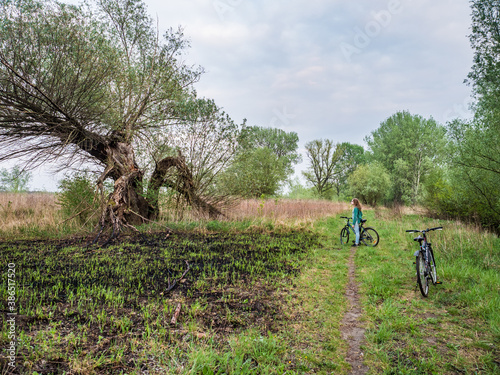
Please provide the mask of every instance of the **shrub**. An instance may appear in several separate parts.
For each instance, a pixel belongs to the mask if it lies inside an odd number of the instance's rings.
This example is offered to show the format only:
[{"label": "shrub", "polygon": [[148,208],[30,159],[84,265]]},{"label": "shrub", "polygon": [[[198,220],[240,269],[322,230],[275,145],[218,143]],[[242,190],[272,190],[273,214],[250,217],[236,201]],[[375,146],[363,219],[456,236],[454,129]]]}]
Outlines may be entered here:
[{"label": "shrub", "polygon": [[349,177],[349,182],[353,195],[358,197],[365,203],[374,206],[386,197],[391,187],[391,179],[385,168],[378,162],[368,164],[359,166]]},{"label": "shrub", "polygon": [[75,218],[81,225],[88,224],[96,224],[99,217],[100,208],[99,195],[95,184],[92,180],[90,174],[86,172],[81,172],[65,178],[59,183],[59,192],[57,196],[58,203],[61,207],[63,215],[68,219]]}]

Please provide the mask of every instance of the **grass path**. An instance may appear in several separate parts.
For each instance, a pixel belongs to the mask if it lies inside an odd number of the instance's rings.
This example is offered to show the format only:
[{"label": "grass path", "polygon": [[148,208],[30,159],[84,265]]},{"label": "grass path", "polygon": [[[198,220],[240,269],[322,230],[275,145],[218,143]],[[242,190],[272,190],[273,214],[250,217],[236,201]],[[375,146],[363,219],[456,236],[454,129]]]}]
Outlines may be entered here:
[{"label": "grass path", "polygon": [[[324,237],[324,247],[312,251],[310,264],[297,280],[297,287],[291,297],[293,309],[302,311],[297,318],[290,320],[287,338],[296,352],[297,364],[296,369],[297,373],[342,374],[348,374],[356,358],[353,354],[359,352],[359,345],[362,339],[358,334],[363,331],[357,331],[359,341],[354,345],[350,345],[355,329],[359,327],[358,316],[360,312],[356,296],[356,284],[354,280],[354,254],[349,246],[341,247],[337,236],[338,219],[330,218],[319,223],[318,228]],[[346,316],[351,317],[350,323],[345,320]],[[346,329],[349,323],[350,330]],[[352,292],[349,296],[348,289]]]},{"label": "grass path", "polygon": [[360,321],[363,311],[360,302],[359,290],[355,275],[356,273],[355,259],[356,255],[356,247],[351,247],[349,259],[349,269],[348,273],[349,281],[346,290],[346,297],[350,307],[344,316],[341,325],[342,338],[348,343],[348,350],[346,354],[346,359],[351,367],[351,375],[362,375],[367,373],[368,369],[364,362],[364,355],[362,347],[365,340],[365,329],[364,324]]}]

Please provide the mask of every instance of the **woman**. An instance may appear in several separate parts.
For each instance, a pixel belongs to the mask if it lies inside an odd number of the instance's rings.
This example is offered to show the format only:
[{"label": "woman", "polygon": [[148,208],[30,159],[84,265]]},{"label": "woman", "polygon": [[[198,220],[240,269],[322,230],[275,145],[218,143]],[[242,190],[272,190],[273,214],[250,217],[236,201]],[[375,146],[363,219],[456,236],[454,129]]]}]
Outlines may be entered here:
[{"label": "woman", "polygon": [[355,243],[351,246],[359,246],[360,234],[360,228],[362,216],[362,208],[358,199],[357,198],[353,198],[351,202],[351,205],[355,205],[354,206],[352,214],[352,222],[354,227],[355,235]]}]

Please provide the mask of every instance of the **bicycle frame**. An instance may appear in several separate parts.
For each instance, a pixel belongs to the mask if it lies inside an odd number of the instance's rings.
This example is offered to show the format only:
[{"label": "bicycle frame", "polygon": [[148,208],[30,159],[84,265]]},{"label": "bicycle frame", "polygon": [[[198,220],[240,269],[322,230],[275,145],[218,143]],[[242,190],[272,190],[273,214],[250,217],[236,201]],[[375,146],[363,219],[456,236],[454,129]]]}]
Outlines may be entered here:
[{"label": "bicycle frame", "polygon": [[[351,221],[351,218],[347,218],[347,222],[345,226],[345,229],[346,227],[348,231],[350,230],[354,234],[355,234],[354,225],[351,225],[349,222],[350,219]],[[361,233],[361,229],[363,225],[363,223],[360,223],[359,228]],[[344,218],[346,217],[341,217]]]},{"label": "bicycle frame", "polygon": [[437,227],[424,230],[406,230],[406,232],[413,232],[422,233],[422,236],[418,235],[414,240],[419,242],[419,249],[413,254],[416,258],[417,282],[421,292],[424,297],[428,297],[429,281],[431,281],[433,285],[441,283],[437,281],[436,265],[431,245],[432,244],[428,242],[426,233],[436,230],[441,230],[443,227]]},{"label": "bicycle frame", "polygon": [[[360,242],[364,243],[367,246],[373,246],[371,247],[377,246],[379,240],[379,236],[375,229],[370,227],[364,227],[364,223],[368,220],[363,219],[359,226]],[[350,220],[352,220],[352,218],[342,216],[343,219],[347,219],[347,222],[341,231],[341,236],[340,240],[341,244],[346,244],[349,239],[350,233],[355,234],[354,226],[350,224]]]},{"label": "bicycle frame", "polygon": [[414,256],[418,256],[418,252],[422,252],[423,256],[424,254],[424,258],[427,262],[428,256],[428,245],[427,238],[425,232],[423,234],[423,239],[424,240],[420,241],[420,249],[414,253]]}]

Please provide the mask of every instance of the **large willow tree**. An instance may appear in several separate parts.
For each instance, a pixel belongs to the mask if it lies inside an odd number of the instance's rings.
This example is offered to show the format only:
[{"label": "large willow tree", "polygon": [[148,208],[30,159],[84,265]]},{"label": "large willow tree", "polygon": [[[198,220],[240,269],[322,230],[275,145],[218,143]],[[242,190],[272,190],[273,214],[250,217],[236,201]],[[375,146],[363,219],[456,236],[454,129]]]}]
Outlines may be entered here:
[{"label": "large willow tree", "polygon": [[[158,190],[163,186],[173,188],[193,206],[215,217],[220,212],[197,190],[191,167],[181,153],[155,158],[147,195],[144,191],[144,169],[140,167],[134,151],[139,145],[151,144],[151,138],[157,138],[162,129],[184,123],[186,103],[196,97],[192,85],[199,79],[202,69],[186,66],[181,54],[187,45],[181,31],[170,31],[160,38],[142,2],[138,0],[98,0],[84,8],[66,5],[53,1],[21,0],[0,0],[0,161],[19,157],[31,167],[55,161],[64,166],[91,161],[100,166],[99,185],[110,177],[114,182],[114,190],[109,198],[101,220],[113,224],[115,229],[153,219],[158,215]],[[212,116],[219,109],[215,108],[208,116],[230,124],[230,119],[222,115]]]}]

